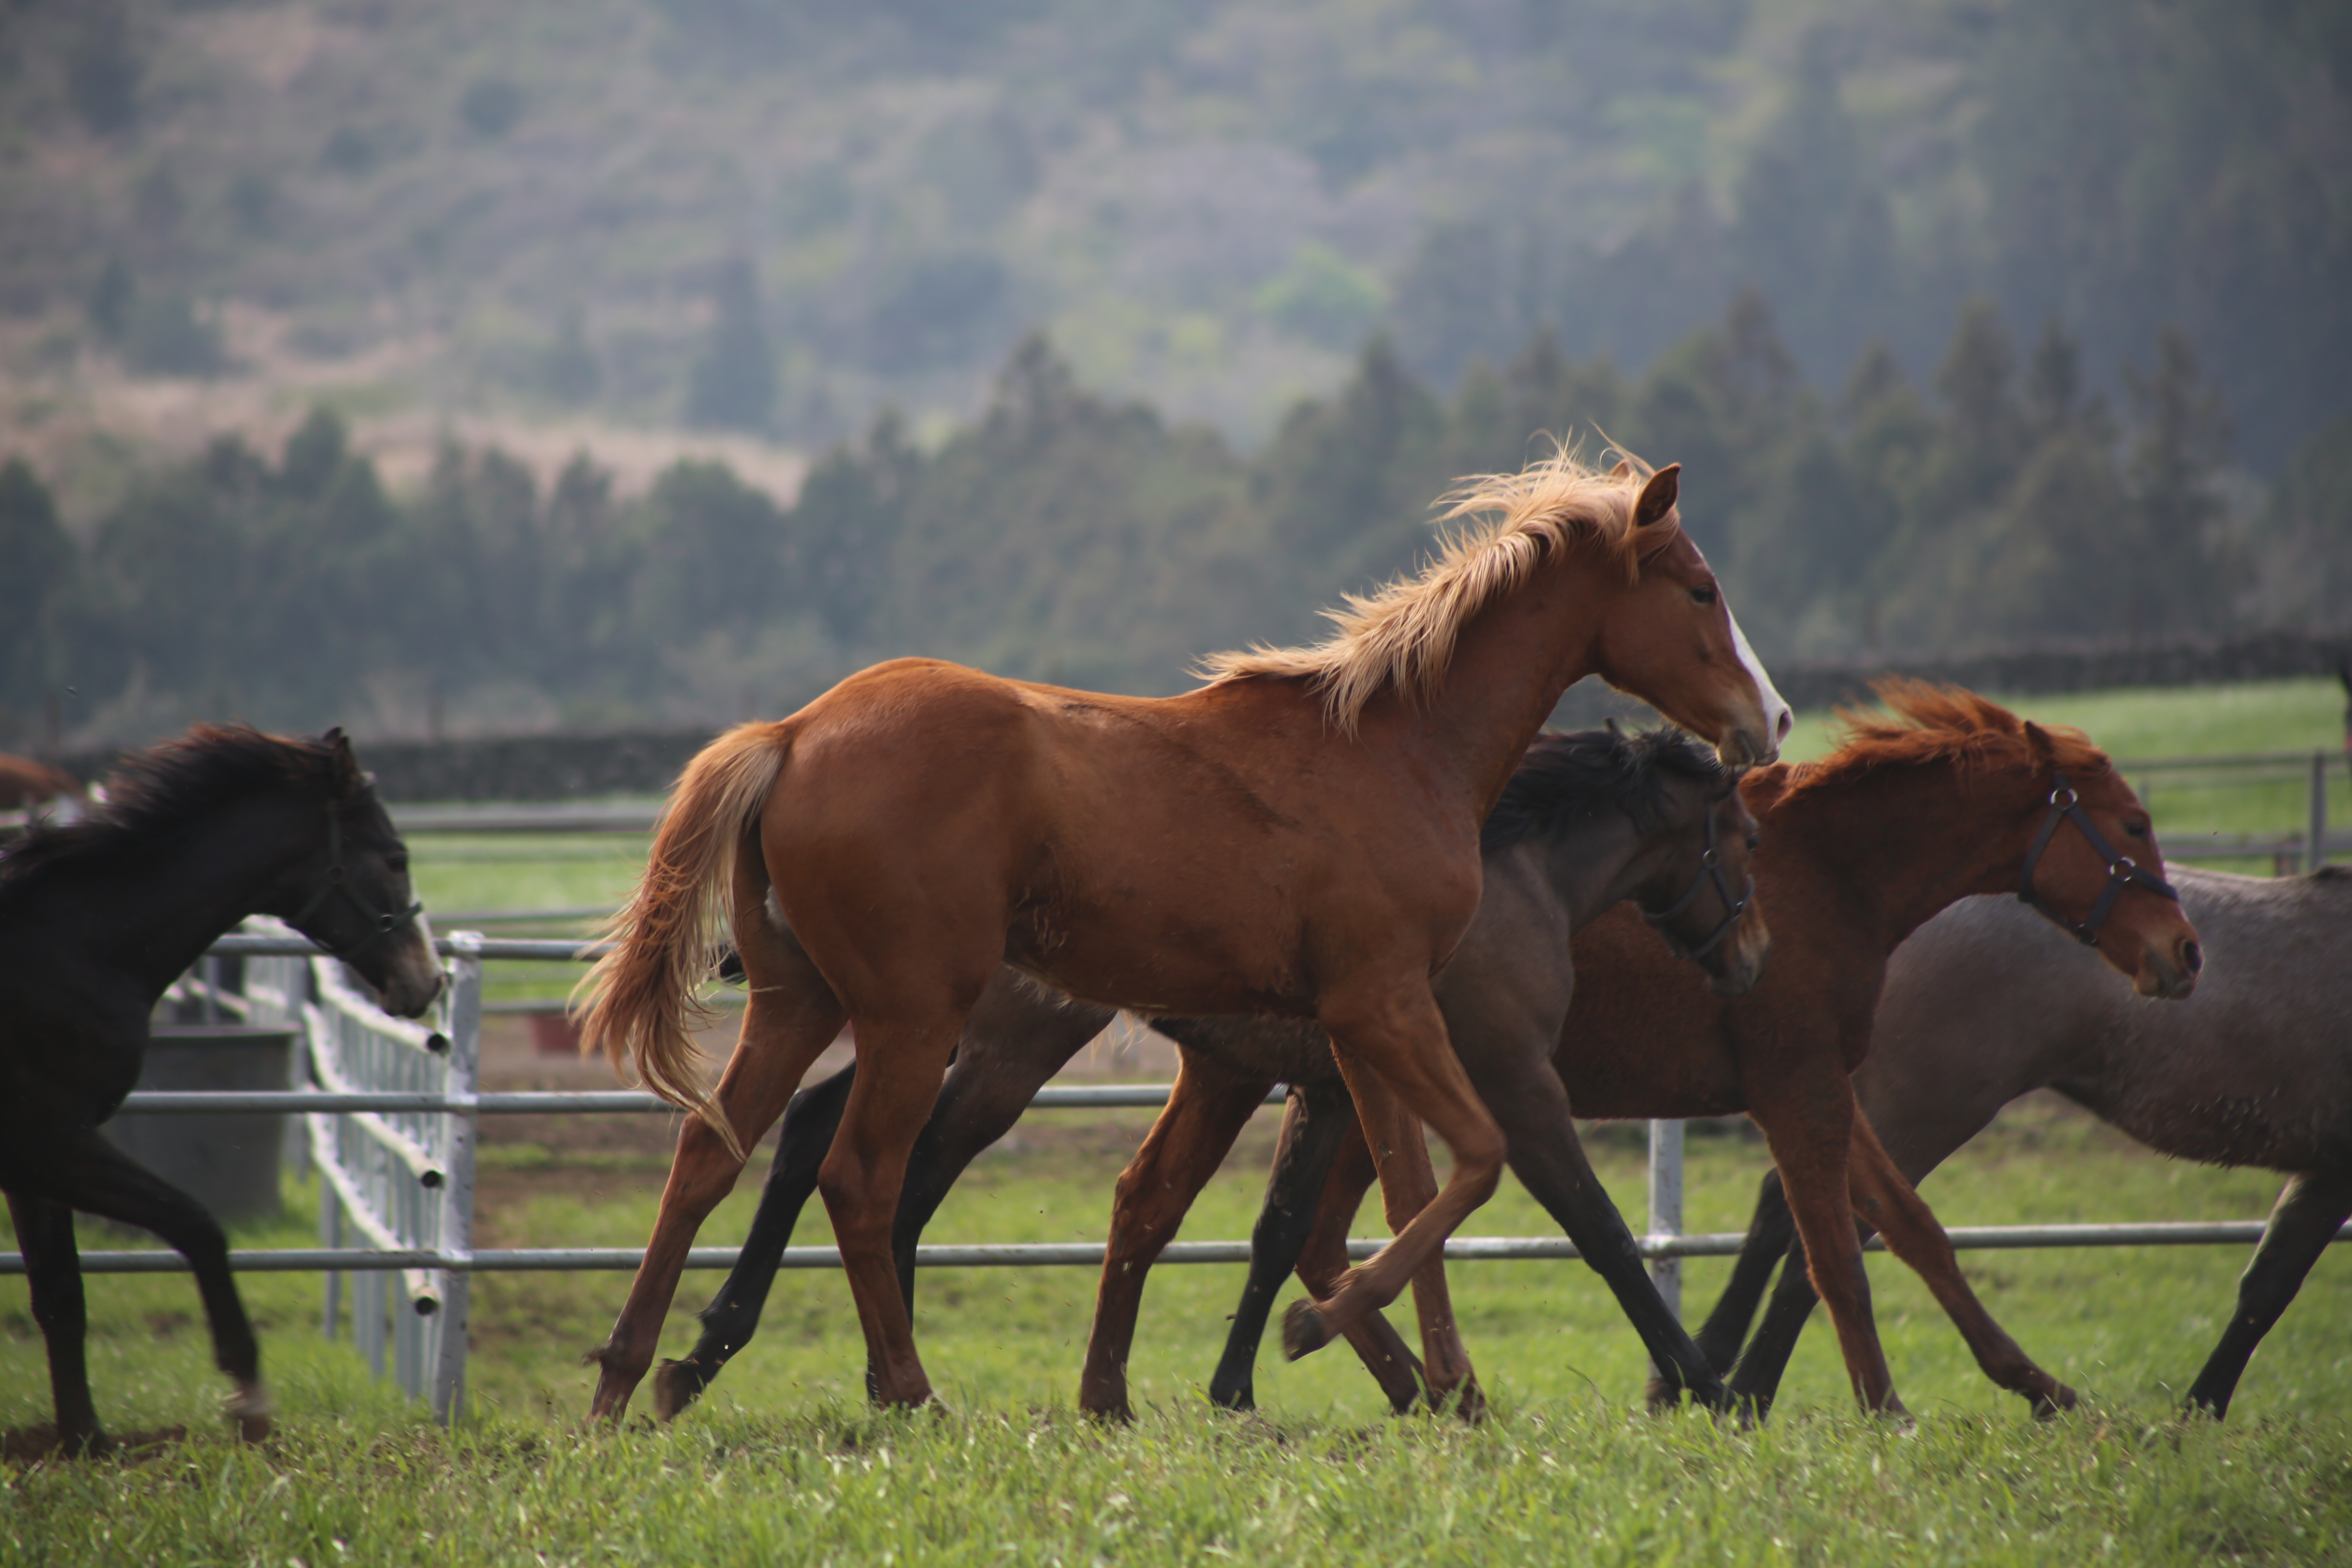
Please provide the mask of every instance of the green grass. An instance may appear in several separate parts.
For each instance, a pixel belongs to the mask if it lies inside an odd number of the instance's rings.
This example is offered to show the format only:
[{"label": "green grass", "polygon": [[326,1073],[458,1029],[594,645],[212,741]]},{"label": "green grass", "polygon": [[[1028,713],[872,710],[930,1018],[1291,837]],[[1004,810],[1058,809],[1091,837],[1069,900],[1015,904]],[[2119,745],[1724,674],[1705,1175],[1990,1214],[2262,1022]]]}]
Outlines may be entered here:
[{"label": "green grass", "polygon": [[[0,1563],[696,1561],[1199,1561],[1212,1556],[1517,1562],[2334,1561],[2352,1534],[2352,1430],[2339,1412],[2352,1368],[2352,1248],[2325,1258],[2251,1369],[2228,1427],[2177,1427],[2169,1411],[2231,1305],[2235,1247],[1966,1254],[1968,1272],[2005,1327],[2086,1397],[2084,1412],[2042,1428],[1984,1381],[1916,1279],[1883,1256],[1870,1262],[1882,1331],[1916,1429],[1895,1430],[1856,1417],[1825,1327],[1807,1333],[1771,1426],[1751,1434],[1640,1414],[1640,1351],[1596,1281],[1577,1264],[1466,1264],[1452,1270],[1459,1318],[1496,1411],[1481,1429],[1391,1416],[1342,1346],[1295,1365],[1262,1359],[1257,1417],[1216,1415],[1200,1397],[1240,1280],[1234,1267],[1163,1268],[1153,1275],[1131,1370],[1141,1418],[1132,1430],[1097,1431],[1070,1406],[1095,1283],[1090,1269],[933,1270],[922,1281],[918,1328],[947,1414],[873,1415],[860,1403],[861,1342],[837,1272],[783,1275],[758,1340],[675,1430],[581,1436],[589,1378],[574,1359],[609,1326],[625,1276],[487,1276],[478,1285],[473,1422],[444,1436],[367,1379],[352,1351],[318,1338],[314,1277],[247,1278],[284,1422],[268,1448],[239,1453],[218,1435],[217,1389],[184,1279],[93,1279],[93,1367],[102,1409],[120,1429],[184,1422],[196,1436],[146,1462],[0,1472]],[[2275,1180],[2159,1161],[2082,1118],[2017,1116],[1927,1187],[1946,1222],[2259,1216]],[[498,1244],[642,1243],[659,1183],[659,1161],[583,1163],[523,1148],[502,1154],[483,1227]],[[1117,1149],[1071,1150],[989,1155],[949,1202],[930,1239],[1058,1240],[1101,1236]],[[1704,1139],[1690,1158],[1690,1228],[1737,1228],[1764,1163],[1756,1144]],[[0,1280],[0,1426],[46,1418],[46,1378],[20,1280]],[[1188,1236],[1244,1235],[1260,1175],[1239,1160],[1202,1195]],[[1546,1234],[1532,1204],[1510,1183],[1471,1225],[1480,1234]],[[661,1350],[679,1354],[717,1276],[689,1275]],[[1639,1155],[1612,1142],[1599,1151],[1604,1180],[1639,1205]],[[711,1243],[740,1237],[752,1193],[750,1180],[704,1230]],[[1726,1265],[1689,1264],[1692,1314],[1712,1300]],[[298,1218],[245,1239],[289,1246],[307,1233]],[[821,1211],[798,1239],[825,1239]]]}]

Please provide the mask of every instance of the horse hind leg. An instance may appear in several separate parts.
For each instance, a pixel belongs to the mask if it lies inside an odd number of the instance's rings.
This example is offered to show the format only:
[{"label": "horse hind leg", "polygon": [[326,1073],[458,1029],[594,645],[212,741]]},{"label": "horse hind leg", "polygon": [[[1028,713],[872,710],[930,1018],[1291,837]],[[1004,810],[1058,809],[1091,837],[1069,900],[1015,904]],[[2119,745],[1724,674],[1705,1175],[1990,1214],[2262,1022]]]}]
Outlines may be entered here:
[{"label": "horse hind leg", "polygon": [[[44,1183],[45,1195],[54,1202],[152,1231],[187,1259],[196,1282],[213,1339],[216,1366],[235,1384],[227,1412],[244,1441],[260,1441],[270,1430],[271,1405],[260,1377],[259,1347],[230,1270],[226,1234],[200,1203],[146,1169],[93,1131],[78,1135],[51,1179]],[[53,1237],[63,1240],[65,1259],[73,1258],[69,1217],[66,1225],[50,1227]]]},{"label": "horse hind leg", "polygon": [[[745,1163],[700,1115],[685,1119],[647,1249],[610,1336],[583,1360],[600,1368],[589,1419],[617,1422],[654,1360],[661,1330],[699,1225],[731,1190]],[[757,1143],[784,1108],[810,1065],[838,1035],[845,1016],[840,1003],[806,958],[794,951],[785,956],[777,943],[745,943],[752,984],[737,1044],[712,1100],[745,1150]]]},{"label": "horse hind leg", "polygon": [[2032,1362],[1981,1304],[1961,1273],[1948,1238],[1932,1213],[1885,1153],[1864,1116],[1854,1115],[1850,1158],[1852,1200],[1857,1217],[1876,1226],[1891,1252],[1918,1273],[1960,1332],[1984,1372],[1995,1384],[2026,1398],[2038,1418],[2075,1406],[2075,1394]]},{"label": "horse hind leg", "polygon": [[[1439,1190],[1420,1117],[1389,1093],[1384,1084],[1369,1084],[1369,1103],[1358,1101],[1359,1120],[1369,1152],[1374,1145],[1384,1214],[1392,1234],[1399,1233],[1436,1197]],[[1412,1287],[1422,1341],[1427,1396],[1433,1407],[1451,1407],[1465,1421],[1481,1419],[1486,1405],[1451,1306],[1442,1249],[1414,1275]]]},{"label": "horse hind leg", "polygon": [[7,1195],[8,1207],[26,1262],[33,1313],[44,1337],[49,1368],[56,1423],[61,1447],[67,1453],[100,1453],[112,1447],[99,1424],[88,1375],[86,1349],[87,1321],[85,1299],[73,1234],[72,1208],[64,1202],[11,1191]]},{"label": "horse hind leg", "polygon": [[2236,1386],[2255,1350],[2299,1290],[2301,1284],[2352,1212],[2352,1172],[2297,1173],[2284,1186],[2239,1286],[2236,1311],[2186,1397],[2185,1409],[2223,1419]]},{"label": "horse hind leg", "polygon": [[807,1200],[816,1190],[818,1171],[842,1117],[856,1071],[855,1063],[823,1082],[795,1093],[786,1108],[775,1152],[748,1237],[724,1284],[698,1316],[702,1327],[695,1347],[685,1358],[661,1361],[654,1374],[656,1414],[665,1423],[675,1418],[715,1381],[728,1361],[752,1339],[782,1258]]},{"label": "horse hind leg", "polygon": [[1375,1092],[1370,1074],[1402,1105],[1409,1106],[1447,1142],[1454,1157],[1454,1171],[1438,1193],[1375,1258],[1344,1274],[1327,1300],[1295,1303],[1284,1319],[1284,1351],[1295,1361],[1391,1302],[1432,1259],[1442,1259],[1444,1241],[1495,1191],[1507,1153],[1503,1133],[1479,1100],[1447,1038],[1444,1022],[1426,987],[1381,999],[1326,997],[1326,1018],[1344,1075],[1360,1107]]},{"label": "horse hind leg", "polygon": [[820,1170],[819,1181],[866,1340],[869,1394],[877,1405],[913,1407],[930,1402],[934,1393],[917,1352],[907,1297],[897,1276],[892,1237],[909,1153],[933,1106],[959,1036],[964,1009],[943,1005],[895,1016],[856,1018],[861,1064],[838,1133]]}]

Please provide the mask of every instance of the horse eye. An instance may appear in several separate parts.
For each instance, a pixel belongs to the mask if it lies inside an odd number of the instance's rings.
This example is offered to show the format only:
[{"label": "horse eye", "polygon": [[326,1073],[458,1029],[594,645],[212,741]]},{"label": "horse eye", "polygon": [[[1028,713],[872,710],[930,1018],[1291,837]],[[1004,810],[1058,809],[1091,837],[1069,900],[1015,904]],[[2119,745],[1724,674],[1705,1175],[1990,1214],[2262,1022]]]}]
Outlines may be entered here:
[{"label": "horse eye", "polygon": [[2146,840],[2150,831],[2150,823],[2144,819],[2127,822],[2125,826],[2126,833],[2133,837]]},{"label": "horse eye", "polygon": [[1747,849],[1752,852],[1760,847],[1760,833],[1752,833],[1748,835],[1745,841]]},{"label": "horse eye", "polygon": [[1702,605],[1712,605],[1717,602],[1717,592],[1713,586],[1693,587],[1689,592],[1690,596],[1694,602]]}]

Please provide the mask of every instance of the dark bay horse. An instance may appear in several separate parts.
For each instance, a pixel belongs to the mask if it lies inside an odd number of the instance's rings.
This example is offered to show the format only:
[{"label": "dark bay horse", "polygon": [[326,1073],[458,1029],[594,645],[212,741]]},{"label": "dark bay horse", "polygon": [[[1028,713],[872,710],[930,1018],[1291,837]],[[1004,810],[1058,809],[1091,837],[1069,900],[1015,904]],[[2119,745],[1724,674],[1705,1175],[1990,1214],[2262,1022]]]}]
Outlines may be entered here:
[{"label": "dark bay horse", "polygon": [[[1584,1162],[1571,1125],[1542,1120],[1563,1107],[1560,1093],[1486,1094],[1498,1069],[1475,1051],[1495,1031],[1475,1027],[1497,1011],[1564,1010],[1573,978],[1566,970],[1566,935],[1608,904],[1633,898],[1727,988],[1752,985],[1769,939],[1744,897],[1752,824],[1727,779],[1702,750],[1671,731],[1636,738],[1597,731],[1539,737],[1512,777],[1481,836],[1486,887],[1479,910],[1434,991],[1451,1038],[1510,1138],[1512,1164],[1596,1261],[1631,1254],[1632,1237]],[[1277,1080],[1292,1086],[1285,1120],[1297,1147],[1311,1151],[1356,1123],[1351,1103],[1323,1030],[1304,1019],[1234,1016],[1154,1020],[1183,1052],[1171,1102],[1120,1179],[1079,1403],[1096,1415],[1128,1414],[1125,1363],[1146,1274],[1248,1118]],[[908,1168],[894,1234],[899,1279],[911,1306],[916,1247],[925,1227],[968,1163],[1011,1129],[1036,1091],[1114,1017],[1112,1010],[1048,995],[1003,968],[974,1011]],[[857,1069],[856,1065],[794,1098],[744,1251],[709,1309],[696,1350],[656,1373],[656,1410],[667,1420],[697,1396],[751,1337],[782,1251],[834,1135]],[[1479,1397],[1444,1299],[1443,1271],[1432,1267],[1414,1279],[1428,1364],[1424,1369],[1376,1314],[1350,1340],[1400,1411],[1423,1394],[1474,1412]],[[1678,1328],[1638,1261],[1610,1278],[1664,1363],[1687,1369],[1701,1397],[1722,1398],[1721,1384]],[[1416,1183],[1393,1182],[1400,1229],[1435,1187],[1418,1132],[1403,1151],[1420,1161]],[[1211,1397],[1230,1407],[1253,1402],[1247,1362],[1213,1380]],[[1301,1266],[1302,1278],[1320,1295],[1346,1268],[1345,1248]],[[1262,1225],[1303,1234],[1314,1213],[1308,1202],[1271,1211]],[[1244,1303],[1260,1329],[1281,1276]]]},{"label": "dark bay horse", "polygon": [[[2028,1359],[1973,1296],[1941,1227],[1856,1112],[1850,1076],[1872,1051],[1873,1020],[1889,956],[1909,934],[1958,898],[1998,891],[2029,895],[2148,996],[2188,996],[2202,960],[2196,933],[2169,892],[2147,815],[2107,758],[2077,731],[2042,729],[1968,692],[1896,680],[1879,687],[1897,718],[1850,716],[1851,739],[1822,761],[1756,770],[1741,789],[1763,832],[1752,866],[1775,942],[1770,967],[1748,995],[1723,998],[1696,985],[1659,935],[1621,910],[1599,917],[1571,942],[1579,987],[1551,1058],[1578,1115],[1611,1120],[1748,1114],[1761,1126],[1789,1194],[1857,1396],[1867,1411],[1902,1411],[1872,1320],[1854,1216],[1876,1224],[1898,1258],[1921,1274],[1993,1382],[2029,1399],[2038,1413],[2073,1405],[2074,1394]],[[1367,1177],[1339,1171],[1355,1190],[1322,1195],[1326,1213],[1349,1214]],[[1974,982],[1990,989],[2008,983],[1998,964],[1974,963]],[[1292,1178],[1311,1192],[1321,1172],[1298,1160]],[[1290,1263],[1278,1256],[1252,1267],[1278,1279]],[[1741,1368],[1729,1389],[1744,1404],[1755,1397]],[[2034,933],[2054,949],[2065,944],[2046,928]]]},{"label": "dark bay horse", "polygon": [[[923,660],[895,660],[852,677],[785,721],[738,727],[686,769],[636,893],[614,923],[615,949],[583,982],[583,1036],[697,1114],[684,1127],[646,1255],[599,1362],[593,1416],[616,1419],[647,1369],[693,1235],[823,1048],[852,1022],[863,1064],[820,1180],[864,1330],[877,1401],[915,1405],[930,1398],[891,1256],[902,1173],[968,1016],[1003,963],[1074,996],[1155,1015],[1250,1012],[1314,1018],[1330,1031],[1349,1079],[1388,1081],[1452,1147],[1455,1167],[1443,1193],[1379,1256],[1341,1278],[1324,1310],[1334,1332],[1394,1298],[1497,1181],[1505,1143],[1448,1047],[1429,984],[1476,910],[1479,829],[1521,754],[1568,684],[1596,672],[1708,739],[1731,765],[1774,756],[1790,721],[1677,519],[1677,470],[1589,469],[1565,455],[1462,492],[1450,516],[1478,520],[1419,575],[1351,604],[1323,645],[1220,656],[1204,688],[1158,700],[1067,690]],[[735,1051],[712,1097],[697,1085],[689,1027],[724,919],[751,992]]]},{"label": "dark bay horse", "polygon": [[404,848],[340,731],[317,741],[271,737],[247,728],[199,726],[184,737],[124,761],[103,805],[74,825],[41,826],[0,855],[0,1179],[26,1260],[33,1308],[47,1342],[59,1438],[70,1451],[104,1447],[84,1363],[85,1305],[71,1218],[75,1208],[153,1231],[189,1259],[206,1311],[219,1366],[236,1384],[230,1412],[247,1438],[268,1428],[257,1345],[233,1280],[222,1228],[198,1203],[139,1165],[98,1131],[136,1082],[147,1042],[150,1014],[163,992],[220,935],[250,913],[273,913],[359,969],[393,1012],[414,1016],[431,1005],[444,982],[412,895]]},{"label": "dark bay horse", "polygon": [[[2330,868],[2312,876],[2261,879],[2185,868],[2173,873],[2184,912],[2196,923],[2210,962],[2194,997],[2179,1006],[2144,1007],[2106,983],[2091,955],[2048,939],[2039,921],[2011,900],[1967,900],[1922,927],[1894,955],[1877,1015],[1874,1048],[1853,1080],[1864,1111],[1895,1164],[1915,1184],[1985,1127],[2010,1100],[2050,1087],[2157,1151],[2180,1159],[2273,1169],[2290,1176],[2240,1285],[2236,1311],[2186,1396],[2187,1406],[2222,1417],[2250,1357],[2352,1211],[2352,870]],[[1769,1402],[1814,1300],[1798,1247],[1754,1342],[1741,1357],[1739,1346],[1775,1264],[1792,1241],[1785,1195],[1769,1178],[1732,1280],[1697,1340],[1719,1369],[1739,1355],[1739,1376],[1759,1403]]]}]

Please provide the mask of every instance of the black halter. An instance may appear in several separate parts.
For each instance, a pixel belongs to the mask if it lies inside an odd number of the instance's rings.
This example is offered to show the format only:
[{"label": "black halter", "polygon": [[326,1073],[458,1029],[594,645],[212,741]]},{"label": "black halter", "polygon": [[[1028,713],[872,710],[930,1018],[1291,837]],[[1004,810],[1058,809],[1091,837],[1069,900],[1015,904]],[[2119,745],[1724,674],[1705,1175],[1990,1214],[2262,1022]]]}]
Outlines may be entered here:
[{"label": "black halter", "polygon": [[289,922],[299,929],[333,896],[339,894],[372,923],[372,931],[348,948],[335,948],[314,935],[310,940],[341,962],[352,963],[378,942],[413,921],[423,910],[419,900],[402,911],[380,910],[358,892],[350,882],[344,868],[338,803],[330,803],[328,809],[329,868],[324,880]]},{"label": "black halter", "polygon": [[[1702,958],[1717,947],[1739,921],[1754,894],[1753,874],[1747,876],[1745,888],[1735,900],[1722,869],[1717,845],[1717,814],[1712,802],[1706,811],[1705,847],[1700,865],[1688,889],[1671,907],[1660,911],[1642,910],[1644,919],[1654,925],[1678,956],[1695,961]],[[1727,911],[1721,921],[1703,942],[1686,950],[1666,924],[1689,908],[1711,881]]]},{"label": "black halter", "polygon": [[[2134,885],[2177,903],[2179,896],[2170,884],[2117,852],[2109,844],[2079,804],[2077,795],[2063,771],[2054,775],[2054,788],[2049,798],[2050,810],[2022,863],[2018,895],[2022,901],[2075,936],[2084,945],[2095,945],[2098,931],[2122,892]],[[2077,922],[2068,919],[2037,893],[2032,883],[2039,858],[2050,843],[2062,819],[2072,821],[2106,866],[2107,883],[2084,921]]]}]

